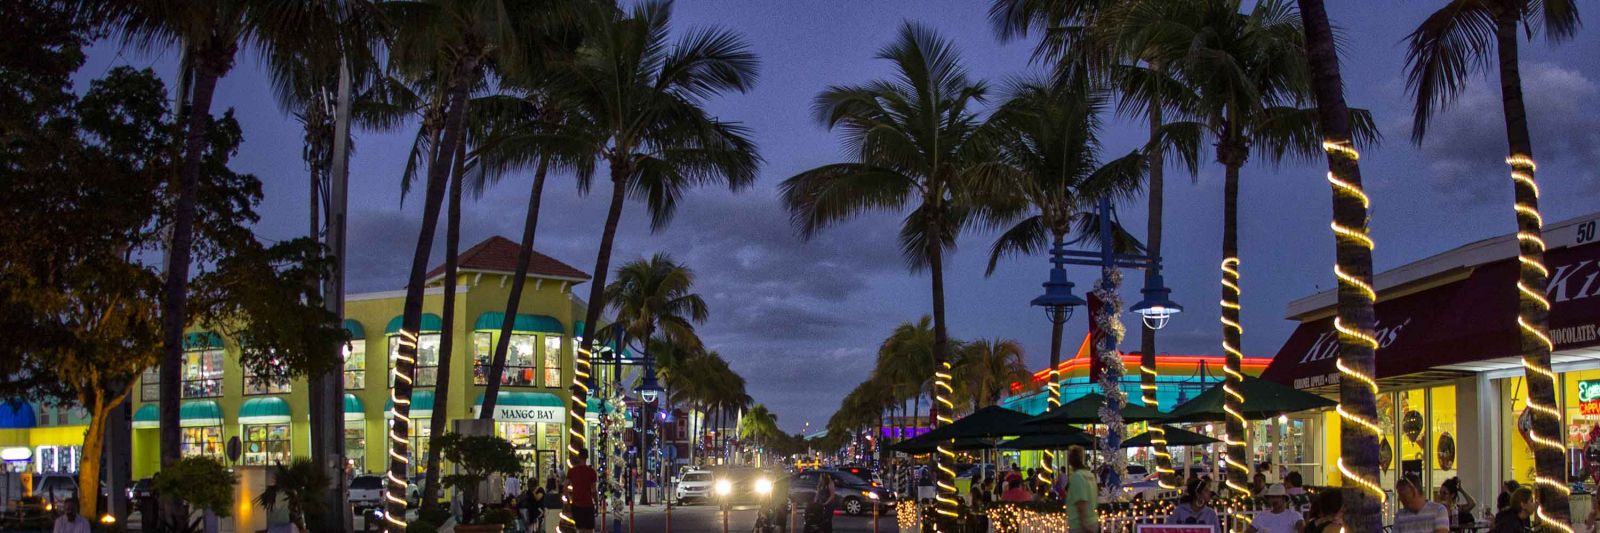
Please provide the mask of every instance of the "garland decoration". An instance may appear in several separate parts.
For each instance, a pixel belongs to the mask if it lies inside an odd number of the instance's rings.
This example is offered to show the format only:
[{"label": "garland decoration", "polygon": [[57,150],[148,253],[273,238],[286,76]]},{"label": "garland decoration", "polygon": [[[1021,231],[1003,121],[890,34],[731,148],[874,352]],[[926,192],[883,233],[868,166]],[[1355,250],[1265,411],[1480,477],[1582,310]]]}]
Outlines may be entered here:
[{"label": "garland decoration", "polygon": [[1101,334],[1094,347],[1101,368],[1099,384],[1106,399],[1099,412],[1101,421],[1107,428],[1106,438],[1101,442],[1110,473],[1103,489],[1113,495],[1119,494],[1121,481],[1126,475],[1126,455],[1116,452],[1127,432],[1121,411],[1128,401],[1120,386],[1124,371],[1121,355],[1117,348],[1126,333],[1120,318],[1123,305],[1118,292],[1122,276],[1117,269],[1103,269],[1101,282],[1094,292],[1100,302],[1099,313],[1093,317]]}]

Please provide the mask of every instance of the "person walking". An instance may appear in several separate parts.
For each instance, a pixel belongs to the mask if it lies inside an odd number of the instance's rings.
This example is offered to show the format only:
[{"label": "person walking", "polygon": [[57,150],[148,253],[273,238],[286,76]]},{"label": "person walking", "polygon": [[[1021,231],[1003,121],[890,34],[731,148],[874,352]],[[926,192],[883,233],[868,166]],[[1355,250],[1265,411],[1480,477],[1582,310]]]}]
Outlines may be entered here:
[{"label": "person walking", "polygon": [[1536,507],[1533,491],[1527,487],[1518,487],[1508,498],[1508,506],[1497,513],[1490,533],[1525,533],[1530,531],[1530,518],[1533,514]]},{"label": "person walking", "polygon": [[1070,471],[1064,503],[1068,512],[1068,528],[1082,533],[1095,533],[1098,529],[1097,501],[1099,491],[1097,479],[1087,465],[1085,449],[1075,445],[1067,452],[1068,466]]},{"label": "person walking", "polygon": [[594,533],[596,518],[596,490],[597,474],[595,470],[587,465],[588,450],[579,450],[574,460],[574,464],[567,473],[567,498],[571,505],[575,527],[580,533]]},{"label": "person walking", "polygon": [[91,529],[89,524],[89,520],[78,513],[76,498],[68,498],[62,504],[61,515],[57,517],[53,524],[52,533],[90,533]]},{"label": "person walking", "polygon": [[1448,533],[1451,526],[1449,513],[1445,506],[1437,502],[1429,501],[1423,494],[1417,482],[1408,477],[1401,477],[1396,484],[1396,494],[1401,506],[1397,510],[1392,533]]},{"label": "person walking", "polygon": [[1257,514],[1247,529],[1247,533],[1296,533],[1302,530],[1304,526],[1304,519],[1299,512],[1288,508],[1288,497],[1286,489],[1280,484],[1273,484],[1266,488],[1263,495],[1269,506],[1269,510]]},{"label": "person walking", "polygon": [[828,475],[819,476],[818,485],[814,497],[806,504],[804,533],[832,533],[832,525],[833,511],[838,505],[838,499],[832,477]]}]

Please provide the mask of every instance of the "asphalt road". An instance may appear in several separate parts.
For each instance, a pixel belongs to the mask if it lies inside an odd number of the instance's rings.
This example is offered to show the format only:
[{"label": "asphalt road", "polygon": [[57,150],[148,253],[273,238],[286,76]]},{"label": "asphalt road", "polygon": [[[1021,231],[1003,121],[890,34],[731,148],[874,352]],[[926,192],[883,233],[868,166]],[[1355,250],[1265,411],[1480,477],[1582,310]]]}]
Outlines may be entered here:
[{"label": "asphalt road", "polygon": [[[715,533],[723,531],[723,514],[716,505],[676,506],[672,507],[670,531],[690,533]],[[659,506],[635,507],[633,519],[634,531],[641,533],[669,532],[664,507]],[[735,505],[727,517],[727,531],[743,533],[753,531],[756,515],[756,507],[752,505]],[[838,513],[833,518],[833,532],[874,533],[872,516],[855,517]],[[876,531],[882,533],[892,533],[897,531],[893,514],[879,517]],[[621,531],[628,532],[628,516],[623,514]],[[796,521],[796,531],[804,525],[797,522],[802,518],[798,514],[793,517]]]}]

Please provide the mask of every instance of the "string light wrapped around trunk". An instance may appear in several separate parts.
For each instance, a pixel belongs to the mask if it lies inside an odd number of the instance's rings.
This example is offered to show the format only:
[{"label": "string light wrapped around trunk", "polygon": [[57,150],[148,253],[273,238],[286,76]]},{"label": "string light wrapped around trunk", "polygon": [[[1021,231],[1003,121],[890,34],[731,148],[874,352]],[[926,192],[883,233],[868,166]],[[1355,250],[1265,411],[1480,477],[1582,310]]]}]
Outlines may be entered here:
[{"label": "string light wrapped around trunk", "polygon": [[[402,369],[414,369],[415,359],[412,354],[416,354],[418,333],[402,327],[395,338],[399,348],[391,364],[391,373],[397,385],[402,384],[408,392],[402,396],[400,389],[391,387],[391,401],[393,405],[393,417],[387,437],[391,440],[389,454],[392,462],[402,465],[402,472],[410,472],[409,442],[408,438],[412,421],[410,417],[411,393],[414,379]],[[405,492],[408,487],[407,480],[396,477],[392,467],[386,474],[385,500],[388,508],[384,514],[387,530],[402,532],[406,530],[405,511],[406,507]]]},{"label": "string light wrapped around trunk", "polygon": [[1223,386],[1225,397],[1224,410],[1228,418],[1224,435],[1227,452],[1224,462],[1229,470],[1225,478],[1225,483],[1232,493],[1250,495],[1248,486],[1238,481],[1250,478],[1250,469],[1244,462],[1232,459],[1236,455],[1242,457],[1244,448],[1248,444],[1242,439],[1246,422],[1242,414],[1232,404],[1242,405],[1245,400],[1238,388],[1244,377],[1236,368],[1243,357],[1242,351],[1234,339],[1242,338],[1242,327],[1239,321],[1241,292],[1239,283],[1240,279],[1238,268],[1240,262],[1237,257],[1226,257],[1221,261],[1220,268],[1222,273],[1223,297],[1219,302],[1222,309],[1220,320],[1224,327],[1223,348],[1227,359],[1224,367],[1225,379]]},{"label": "string light wrapped around trunk", "polygon": [[[1345,181],[1331,171],[1326,174],[1337,202],[1354,200],[1360,203],[1364,213],[1370,206],[1370,199],[1358,184]],[[1344,425],[1357,428],[1371,436],[1375,442],[1381,438],[1382,428],[1373,416],[1355,412],[1341,403],[1335,408]],[[1336,220],[1330,223],[1330,229],[1340,244],[1358,246],[1370,252],[1375,246],[1365,226],[1353,227],[1342,225]],[[1348,480],[1358,489],[1368,493],[1386,505],[1386,494],[1375,478],[1363,475],[1346,466],[1342,458],[1337,461],[1337,467],[1343,479]],[[1337,316],[1334,325],[1343,342],[1375,350],[1380,346],[1373,332],[1344,324]],[[1376,293],[1370,284],[1356,275],[1346,272],[1335,263],[1333,270],[1339,284],[1345,288],[1352,289],[1371,306],[1376,299]],[[1378,393],[1378,386],[1373,376],[1363,370],[1350,367],[1341,359],[1335,362],[1342,379],[1359,383],[1375,397]],[[1322,145],[1330,160],[1343,160],[1352,163],[1359,160],[1359,153],[1347,143],[1325,140]],[[1329,168],[1337,168],[1339,164],[1332,164]]]},{"label": "string light wrapped around trunk", "polygon": [[[944,518],[955,518],[959,516],[958,509],[960,503],[957,499],[957,492],[954,482],[956,475],[952,467],[956,461],[952,439],[938,444],[937,449],[938,458],[936,466],[938,472],[936,476],[937,491],[936,513]],[[939,370],[935,372],[934,389],[934,401],[939,405],[936,420],[936,428],[952,423],[951,414],[955,406],[950,398],[953,393],[951,382],[952,378],[950,361],[944,360],[939,362]],[[943,520],[935,520],[935,531],[939,530],[939,524]]]},{"label": "string light wrapped around trunk", "polygon": [[[588,383],[590,376],[592,352],[579,346],[575,349],[574,373],[571,388],[573,394],[569,406],[569,433],[566,462],[568,472],[574,465],[575,459],[580,452],[588,449],[586,420],[584,415],[588,410],[588,398],[591,392]],[[569,497],[563,492],[562,501],[562,510],[559,517],[559,530],[565,532],[576,532],[576,524]]]}]

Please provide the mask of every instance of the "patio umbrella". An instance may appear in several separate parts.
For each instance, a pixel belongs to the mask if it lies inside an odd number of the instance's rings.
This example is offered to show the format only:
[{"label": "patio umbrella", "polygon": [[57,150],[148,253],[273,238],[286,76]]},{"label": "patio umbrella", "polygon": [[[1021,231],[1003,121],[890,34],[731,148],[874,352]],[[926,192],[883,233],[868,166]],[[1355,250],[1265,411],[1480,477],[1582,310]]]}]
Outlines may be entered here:
[{"label": "patio umbrella", "polygon": [[1082,432],[1082,430],[1068,426],[1064,423],[1048,424],[1031,424],[1026,422],[1034,418],[1031,415],[997,406],[990,406],[978,410],[974,413],[931,431],[923,436],[931,439],[996,438],[1031,435]]},{"label": "patio umbrella", "polygon": [[[1242,381],[1239,391],[1245,400],[1240,413],[1248,420],[1268,419],[1282,414],[1331,407],[1338,403],[1327,398],[1273,382],[1247,376]],[[1189,422],[1207,422],[1226,421],[1223,384],[1219,383],[1189,401],[1174,408],[1162,422],[1166,423]]]},{"label": "patio umbrella", "polygon": [[1067,434],[1047,434],[1023,436],[1000,443],[996,448],[1011,450],[1056,450],[1069,448],[1073,446],[1080,446],[1091,447],[1095,445],[1095,439],[1092,435],[1082,432]]},{"label": "patio umbrella", "polygon": [[[1065,404],[1029,420],[1025,424],[1096,424],[1103,423],[1099,412],[1105,402],[1105,396],[1099,393],[1091,393]],[[1137,404],[1127,403],[1121,410],[1124,422],[1136,422],[1162,419],[1166,416],[1157,409]]]},{"label": "patio umbrella", "polygon": [[[1220,440],[1201,434],[1170,426],[1162,426],[1166,433],[1168,446],[1184,446],[1205,445],[1220,442]],[[1154,446],[1151,440],[1151,433],[1147,432],[1128,439],[1120,445],[1124,448],[1138,448]]]},{"label": "patio umbrella", "polygon": [[[889,446],[890,451],[917,455],[934,452],[939,443],[938,439],[926,439],[927,433]],[[994,439],[984,438],[964,438],[956,440],[952,451],[965,451],[987,449],[992,447]]]}]

